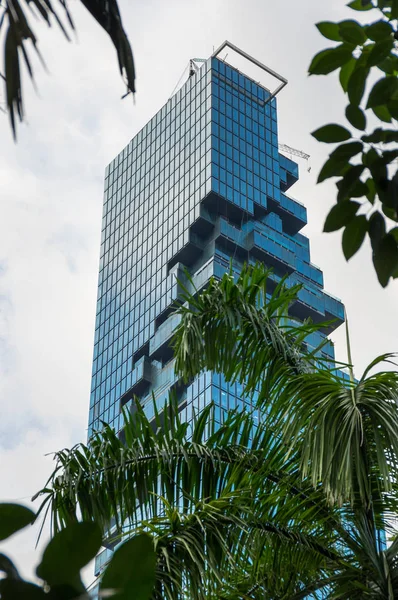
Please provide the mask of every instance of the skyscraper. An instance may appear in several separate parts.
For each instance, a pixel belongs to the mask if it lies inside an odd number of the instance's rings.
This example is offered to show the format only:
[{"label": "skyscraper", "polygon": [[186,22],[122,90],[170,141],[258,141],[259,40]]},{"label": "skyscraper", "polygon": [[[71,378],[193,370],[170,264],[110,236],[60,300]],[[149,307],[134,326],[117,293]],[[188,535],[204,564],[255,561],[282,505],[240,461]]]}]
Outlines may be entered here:
[{"label": "skyscraper", "polygon": [[[185,388],[176,380],[170,342],[177,318],[172,309],[179,296],[178,280],[184,277],[184,268],[188,269],[197,288],[204,287],[212,275],[219,277],[229,268],[231,260],[237,271],[247,261],[258,260],[273,268],[274,282],[287,273],[290,281],[304,285],[290,313],[300,319],[311,317],[315,322],[336,319],[324,333],[314,333],[307,341],[313,348],[344,319],[343,304],[323,290],[323,272],[310,262],[309,240],[300,233],[307,221],[306,208],[286,193],[298,178],[298,165],[278,151],[276,94],[287,82],[268,69],[281,81],[278,89],[272,92],[220,59],[218,51],[200,67],[193,70],[188,80],[106,168],[99,281],[89,422],[89,433],[104,420],[119,429],[121,408],[130,404],[134,395],[139,397],[149,415],[153,409],[152,392],[160,406],[173,388],[177,391],[183,419],[190,420],[195,412],[213,399],[215,406],[215,419],[221,422],[225,408],[245,407],[239,384],[228,385],[219,374],[205,373]],[[334,359],[333,345],[329,341],[322,350],[326,358]],[[262,64],[230,45],[246,59],[267,70]]]}]

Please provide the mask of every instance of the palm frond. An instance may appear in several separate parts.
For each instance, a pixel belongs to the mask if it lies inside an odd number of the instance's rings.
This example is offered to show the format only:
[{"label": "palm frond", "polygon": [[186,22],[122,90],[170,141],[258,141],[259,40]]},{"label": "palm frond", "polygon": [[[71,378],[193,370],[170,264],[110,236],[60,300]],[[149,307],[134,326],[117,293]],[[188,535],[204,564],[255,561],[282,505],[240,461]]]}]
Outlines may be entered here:
[{"label": "palm frond", "polygon": [[[106,425],[86,444],[56,453],[56,467],[45,488],[38,493],[44,500],[42,506],[50,508],[55,531],[78,518],[97,520],[107,532],[107,545],[112,548],[125,536],[142,531],[150,531],[155,540],[158,556],[158,596],[170,598],[188,597],[199,600],[231,589],[237,581],[263,591],[284,583],[286,589],[299,589],[328,562],[340,560],[336,544],[340,536],[338,530],[339,514],[326,503],[321,491],[302,481],[298,466],[298,453],[287,458],[285,445],[264,422],[258,425],[248,413],[231,412],[219,430],[211,429],[213,406],[207,407],[196,420],[192,434],[179,418],[175,403],[171,400],[156,417],[157,425],[149,421],[139,403],[134,414],[125,414],[124,436],[119,436]],[[271,566],[275,570],[278,564],[281,575],[264,578]],[[282,572],[291,561],[289,580],[283,580]]]},{"label": "palm frond", "polygon": [[[29,52],[29,42],[33,47],[36,53],[44,64],[38,49],[38,40],[30,25],[29,21],[26,15],[26,8],[35,9],[35,13],[50,27],[53,20],[68,40],[70,39],[67,28],[49,0],[5,0],[5,6],[0,7],[4,10],[0,16],[0,28],[7,23],[7,30],[5,34],[4,59],[4,82],[10,122],[14,138],[16,137],[16,116],[21,122],[24,117],[23,94],[21,73],[22,69],[21,56],[29,75],[33,81],[34,74]],[[135,67],[131,47],[123,27],[119,10],[116,0],[81,0],[83,4],[99,24],[110,36],[117,52],[120,72],[124,75],[128,91],[135,92]],[[58,0],[66,17],[70,29],[74,30],[74,24],[68,6],[67,0]]]},{"label": "palm frond", "polygon": [[398,414],[397,410],[398,392],[398,374],[394,372],[382,372],[362,379],[358,382],[349,382],[337,374],[319,370],[299,375],[285,386],[274,409],[279,412],[278,418],[287,442],[293,450],[298,440],[302,440],[303,448],[301,465],[304,478],[310,473],[314,486],[321,481],[330,501],[341,503],[348,501],[353,502],[359,496],[364,504],[368,505],[378,488],[380,492],[390,492],[396,479],[398,450]]},{"label": "palm frond", "polygon": [[221,280],[212,279],[206,290],[198,294],[185,293],[183,297],[185,304],[178,309],[181,319],[175,333],[174,346],[176,361],[176,372],[186,380],[206,369],[223,373],[227,381],[244,383],[246,392],[249,394],[262,387],[262,396],[266,398],[272,386],[280,385],[281,378],[286,376],[286,371],[292,374],[306,371],[313,358],[304,355],[302,351],[305,338],[312,332],[320,329],[320,325],[295,322],[289,315],[289,306],[296,299],[300,286],[287,287],[283,281],[269,293],[269,271],[261,264],[245,266],[235,282],[232,272],[223,276]]}]

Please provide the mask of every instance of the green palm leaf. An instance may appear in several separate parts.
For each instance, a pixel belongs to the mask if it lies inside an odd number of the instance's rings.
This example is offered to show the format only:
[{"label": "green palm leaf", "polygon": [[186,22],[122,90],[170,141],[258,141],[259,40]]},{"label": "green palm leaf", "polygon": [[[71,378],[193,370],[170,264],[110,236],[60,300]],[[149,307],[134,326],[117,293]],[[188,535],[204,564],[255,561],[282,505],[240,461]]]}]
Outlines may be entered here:
[{"label": "green palm leaf", "polygon": [[[24,118],[23,95],[21,80],[21,56],[31,79],[33,79],[33,70],[29,54],[29,42],[43,62],[38,47],[38,41],[31,27],[25,9],[34,7],[37,15],[49,26],[54,21],[68,40],[70,39],[67,30],[57,12],[49,0],[5,0],[5,5],[0,7],[0,29],[6,27],[4,54],[4,72],[2,76],[5,86],[7,105],[12,130],[15,139],[16,133],[16,115],[21,122]],[[123,27],[117,1],[113,0],[80,0],[98,23],[109,35],[115,47],[117,53],[120,72],[125,78],[128,91],[135,92],[135,70],[132,52],[128,39]],[[68,6],[67,0],[58,0],[70,28],[74,30],[74,24]]]}]

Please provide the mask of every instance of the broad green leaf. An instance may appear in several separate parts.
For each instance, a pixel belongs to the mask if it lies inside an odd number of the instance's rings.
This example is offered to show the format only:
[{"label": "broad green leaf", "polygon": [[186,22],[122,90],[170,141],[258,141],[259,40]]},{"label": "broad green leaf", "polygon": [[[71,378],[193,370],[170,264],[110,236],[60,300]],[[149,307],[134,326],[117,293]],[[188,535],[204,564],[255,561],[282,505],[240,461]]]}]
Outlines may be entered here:
[{"label": "broad green leaf", "polygon": [[354,10],[361,11],[366,11],[370,10],[375,7],[371,4],[371,3],[363,5],[361,0],[351,0],[353,1],[349,2],[347,6]]},{"label": "broad green leaf", "polygon": [[396,74],[398,70],[398,61],[397,57],[390,55],[383,60],[377,64],[377,67],[384,72],[390,75]]},{"label": "broad green leaf", "polygon": [[385,132],[386,131],[381,128],[376,128],[371,134],[367,135],[363,135],[361,138],[364,142],[369,143],[379,143],[384,142],[385,138]]},{"label": "broad green leaf", "polygon": [[367,64],[369,67],[376,66],[387,58],[388,58],[393,48],[394,44],[392,39],[387,39],[376,43],[369,54]]},{"label": "broad green leaf", "polygon": [[383,105],[387,104],[389,101],[398,99],[398,81],[396,77],[388,76],[381,79],[375,83],[369,95],[367,104],[367,108],[372,108]]},{"label": "broad green leaf", "polygon": [[389,37],[390,37],[393,31],[391,24],[385,20],[380,20],[365,27],[365,31],[368,38],[374,41],[379,41],[384,40]]},{"label": "broad green leaf", "polygon": [[348,43],[356,45],[361,45],[365,42],[367,38],[364,30],[360,24],[356,21],[352,20],[346,20],[339,23],[339,32],[343,40]]},{"label": "broad green leaf", "polygon": [[330,22],[324,21],[326,22],[321,22],[316,24],[316,26],[319,31],[324,37],[333,41],[342,41],[341,37],[339,33],[339,27],[337,23]]},{"label": "broad green leaf", "polygon": [[0,503],[0,541],[9,537],[33,522],[35,515],[31,510],[24,506],[18,504],[8,503]]},{"label": "broad green leaf", "polygon": [[346,144],[342,144],[335,149],[330,155],[330,157],[341,158],[349,159],[357,154],[363,150],[363,144],[359,140],[354,142],[350,142]]},{"label": "broad green leaf", "polygon": [[369,152],[364,152],[362,156],[362,161],[364,165],[370,168],[373,164],[379,161],[380,157],[379,153],[378,153],[374,147],[372,147],[367,151]]},{"label": "broad green leaf", "polygon": [[352,45],[342,44],[334,48],[327,49],[322,51],[315,56],[312,61],[309,68],[309,74],[324,75],[333,71],[340,67],[348,61],[349,61],[352,55]]},{"label": "broad green leaf", "polygon": [[339,78],[341,86],[344,92],[348,92],[347,91],[348,82],[356,66],[356,59],[353,57],[343,65],[340,70]]},{"label": "broad green leaf", "polygon": [[329,124],[322,127],[315,131],[311,134],[314,138],[321,142],[331,143],[335,143],[345,141],[351,138],[351,134],[348,130],[341,126],[337,124]]},{"label": "broad green leaf", "polygon": [[348,168],[349,159],[342,157],[330,157],[324,164],[319,174],[318,178],[317,183],[320,183],[329,178],[332,177],[343,175],[344,171]]},{"label": "broad green leaf", "polygon": [[348,95],[350,103],[354,105],[359,106],[362,99],[365,88],[367,78],[369,74],[369,69],[365,67],[357,67],[353,72],[351,76],[348,81],[347,88]]},{"label": "broad green leaf", "polygon": [[396,211],[398,210],[398,170],[390,180],[389,179],[387,190],[385,195],[381,197],[383,204],[392,209]]},{"label": "broad green leaf", "polygon": [[0,553],[0,572],[4,573],[8,578],[15,579],[20,579],[19,573],[14,564],[6,555]]},{"label": "broad green leaf", "polygon": [[393,19],[398,19],[398,0],[391,0],[391,13],[390,18]]},{"label": "broad green leaf", "polygon": [[371,134],[362,136],[361,139],[367,143],[376,143],[374,144],[383,143],[387,143],[398,142],[398,130],[389,130],[380,128],[376,128]]},{"label": "broad green leaf", "polygon": [[328,159],[323,166],[317,180],[319,183],[331,177],[336,176],[343,175],[345,170],[349,167],[349,159],[362,151],[363,146],[361,142],[351,142],[339,146],[331,153]]},{"label": "broad green leaf", "polygon": [[116,600],[148,600],[152,597],[155,581],[156,553],[155,553],[152,539],[148,535],[142,534],[134,537],[126,542],[117,549],[104,573],[101,584],[101,591],[108,590],[117,590],[116,594],[111,596]]},{"label": "broad green leaf", "polygon": [[371,109],[377,118],[384,122],[391,123],[392,119],[392,118],[388,109],[386,105],[380,105],[382,106],[377,106]]},{"label": "broad green leaf", "polygon": [[358,202],[347,200],[340,202],[333,206],[327,217],[325,221],[324,228],[324,232],[331,232],[336,231],[341,228],[347,225],[355,216],[360,206]]},{"label": "broad green leaf", "polygon": [[354,198],[358,198],[362,197],[367,196],[368,190],[366,183],[365,183],[360,180],[357,180],[353,185],[351,189],[350,187],[349,197]]},{"label": "broad green leaf", "polygon": [[94,558],[101,546],[102,538],[102,534],[100,528],[95,523],[89,522],[78,522],[67,526],[66,528],[55,535],[46,548],[43,554],[42,561],[37,568],[37,575],[51,586],[56,585],[69,584],[73,586],[79,587],[80,583],[80,570],[85,566]]},{"label": "broad green leaf", "polygon": [[384,217],[379,213],[381,212],[375,211],[369,219],[369,226],[368,224],[369,235],[373,251],[375,251],[380,243],[386,232],[385,221]]},{"label": "broad green leaf", "polygon": [[[50,596],[44,592],[43,589],[32,583],[21,580],[14,580],[6,578],[8,579],[0,580],[0,596],[2,600],[47,600]],[[65,600],[61,595],[58,600]]]},{"label": "broad green leaf", "polygon": [[383,205],[382,208],[383,213],[390,219],[396,222],[398,222],[398,211],[392,208]]},{"label": "broad green leaf", "polygon": [[348,163],[346,160],[341,159],[329,158],[323,165],[320,172],[318,176],[317,183],[320,183],[332,177],[342,176],[346,169],[347,169]]},{"label": "broad green leaf", "polygon": [[[338,202],[345,200],[350,198],[351,191],[360,180],[360,177],[366,166],[360,164],[358,165],[350,166],[345,173],[343,178],[336,184],[339,190],[337,198]],[[364,193],[359,195],[365,195]]]},{"label": "broad green leaf", "polygon": [[398,267],[398,246],[394,235],[386,234],[381,240],[373,254],[373,261],[378,278],[379,281],[382,287],[386,287],[390,278]]},{"label": "broad green leaf", "polygon": [[351,104],[346,106],[346,117],[349,122],[357,129],[362,131],[366,129],[366,118],[365,114],[359,106]]},{"label": "broad green leaf", "polygon": [[347,261],[359,250],[364,240],[368,227],[366,216],[362,215],[353,217],[355,218],[345,227],[342,238],[342,246],[344,255]]},{"label": "broad green leaf", "polygon": [[398,101],[396,100],[392,101],[390,101],[387,105],[387,107],[388,111],[392,118],[393,118],[396,120],[398,120]]},{"label": "broad green leaf", "polygon": [[375,184],[372,178],[368,178],[366,182],[366,185],[368,189],[366,196],[370,203],[373,204],[376,196]]}]

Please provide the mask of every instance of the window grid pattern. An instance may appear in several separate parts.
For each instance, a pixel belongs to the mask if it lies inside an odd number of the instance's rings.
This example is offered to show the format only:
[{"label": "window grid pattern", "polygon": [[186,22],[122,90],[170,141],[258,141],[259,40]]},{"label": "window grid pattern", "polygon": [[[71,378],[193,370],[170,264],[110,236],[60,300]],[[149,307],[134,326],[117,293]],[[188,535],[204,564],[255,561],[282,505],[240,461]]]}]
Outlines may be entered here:
[{"label": "window grid pattern", "polygon": [[[163,353],[177,321],[175,316],[163,317],[179,294],[176,279],[183,274],[178,255],[193,243],[197,254],[190,267],[193,278],[199,288],[204,286],[211,276],[221,277],[228,269],[232,257],[237,273],[244,262],[260,260],[273,267],[275,282],[288,272],[290,282],[304,285],[297,304],[304,317],[314,314],[324,316],[326,309],[342,321],[345,317],[342,303],[324,293],[322,271],[310,263],[309,240],[299,232],[306,222],[306,208],[285,194],[288,187],[298,179],[298,165],[278,152],[276,100],[264,103],[269,94],[267,90],[218,59],[210,60],[173,96],[106,169],[100,266],[88,435],[104,421],[117,429],[120,425],[120,401],[137,385],[145,384],[143,373],[148,373],[149,386],[138,393],[150,418],[153,414],[152,391],[159,409],[176,383],[172,356]],[[182,419],[188,421],[212,400],[215,406],[215,422],[221,424],[228,408],[253,409],[257,398],[245,398],[240,384],[227,384],[220,374],[204,373],[178,392]],[[316,348],[326,336],[316,332],[307,340],[308,348]],[[328,341],[322,350],[323,359],[334,360],[333,345]],[[220,199],[224,201],[226,210],[217,212]],[[234,207],[234,217],[230,218],[228,207]],[[207,231],[198,226],[205,219]]]},{"label": "window grid pattern", "polygon": [[106,169],[95,338],[89,420],[89,433],[103,420],[118,428],[120,419],[119,398],[132,386],[133,354],[146,343],[155,332],[155,319],[170,304],[172,280],[167,277],[167,263],[188,242],[190,226],[199,214],[200,200],[211,188],[211,71],[209,62],[195,78],[189,80],[133,139]]}]

